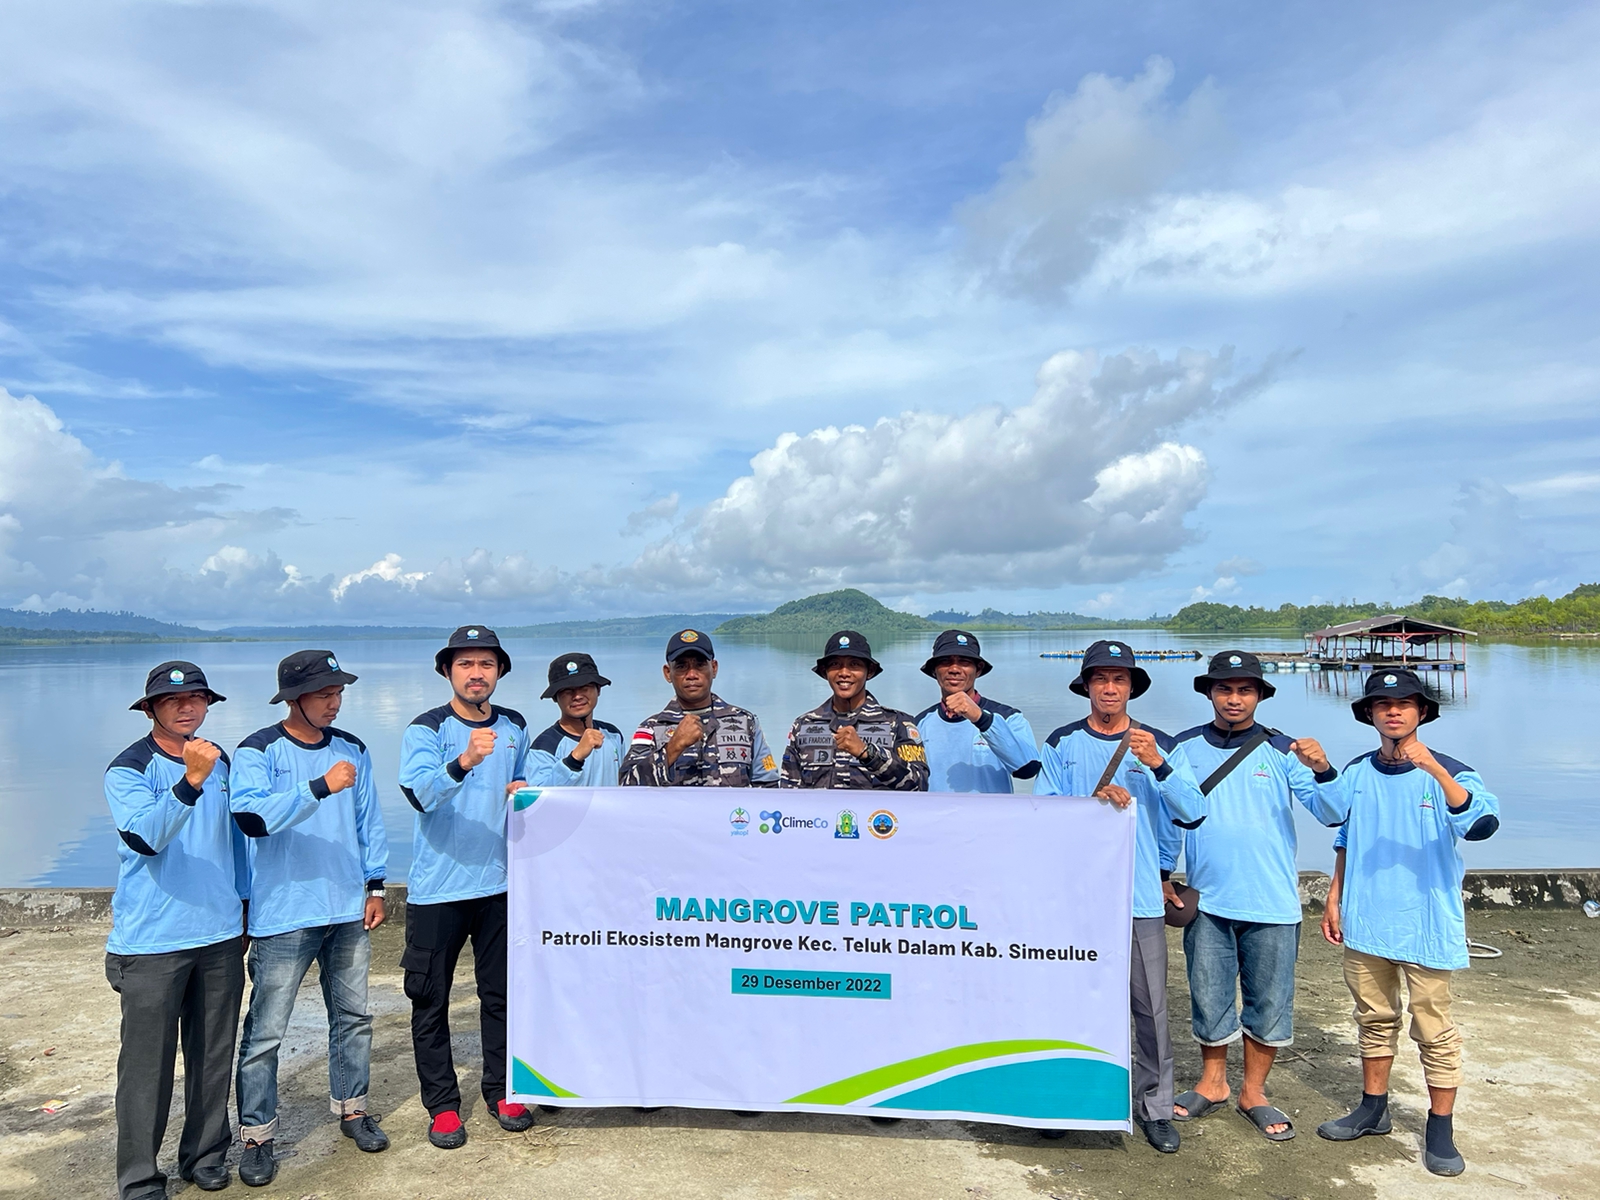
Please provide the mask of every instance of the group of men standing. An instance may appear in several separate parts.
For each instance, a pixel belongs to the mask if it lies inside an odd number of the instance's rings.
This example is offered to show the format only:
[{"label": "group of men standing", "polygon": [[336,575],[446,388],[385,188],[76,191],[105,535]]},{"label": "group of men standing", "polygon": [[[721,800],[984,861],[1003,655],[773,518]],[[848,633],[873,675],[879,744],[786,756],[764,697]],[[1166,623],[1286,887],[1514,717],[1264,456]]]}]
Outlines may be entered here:
[{"label": "group of men standing", "polygon": [[[553,659],[542,698],[556,702],[557,721],[533,737],[522,714],[490,702],[512,661],[490,628],[461,626],[434,659],[452,694],[405,729],[399,789],[416,814],[402,968],[429,1142],[449,1150],[467,1141],[447,1019],[459,954],[472,942],[483,1054],[481,1088],[489,1113],[511,1132],[532,1126],[534,1113],[506,1098],[506,798],[523,786],[731,786],[1002,793],[1029,779],[1039,795],[1084,796],[1134,811],[1137,822],[1130,994],[1135,1036],[1134,1117],[1156,1150],[1179,1150],[1178,1123],[1204,1117],[1229,1101],[1228,1045],[1244,1040],[1243,1078],[1236,1109],[1271,1141],[1294,1137],[1291,1119],[1267,1100],[1265,1085],[1277,1049],[1290,1043],[1300,923],[1293,802],[1338,831],[1336,873],[1321,929],[1344,953],[1364,1063],[1363,1102],[1318,1132],[1337,1141],[1390,1132],[1386,1087],[1400,1029],[1400,979],[1405,979],[1431,1098],[1425,1162],[1436,1174],[1460,1173],[1450,1116],[1460,1076],[1460,1037],[1450,1019],[1449,973],[1467,965],[1457,840],[1487,838],[1498,825],[1498,803],[1474,771],[1423,746],[1415,734],[1439,709],[1411,671],[1373,671],[1353,715],[1378,729],[1382,745],[1337,772],[1313,738],[1292,739],[1255,721],[1256,706],[1275,692],[1251,653],[1220,653],[1193,685],[1212,702],[1213,719],[1174,738],[1134,720],[1126,710],[1151,684],[1126,643],[1095,642],[1069,688],[1089,702],[1088,714],[1037,743],[1024,714],[979,692],[977,681],[992,669],[971,632],[944,631],[921,669],[939,684],[941,699],[916,716],[882,706],[866,685],[883,670],[859,631],[832,634],[814,667],[831,694],[795,720],[776,760],[756,716],[715,694],[718,665],[709,635],[687,628],[668,640],[663,671],[674,698],[630,735],[594,716],[607,680],[588,653]],[[330,1108],[361,1151],[381,1152],[390,1142],[367,1107],[372,1021],[366,1001],[371,931],[383,922],[388,847],[366,746],[334,725],[350,675],[329,651],[305,650],[282,660],[274,702],[287,704],[285,719],[243,739],[232,758],[197,733],[217,695],[195,664],[169,661],[152,670],[138,702],[152,729],[110,764],[105,791],[123,843],[106,971],[123,1004],[117,1096],[119,1194],[126,1200],[166,1193],[158,1163],[180,1043],[185,1057],[185,1122],[177,1153],[180,1175],[208,1191],[228,1186],[228,1095],[246,965],[253,987],[237,1053],[241,1181],[259,1187],[276,1176],[277,1056],[301,981],[316,960],[328,1016]],[[1203,1075],[1176,1097],[1167,1005],[1167,924],[1181,925]],[[1188,882],[1171,882],[1181,858]]]}]

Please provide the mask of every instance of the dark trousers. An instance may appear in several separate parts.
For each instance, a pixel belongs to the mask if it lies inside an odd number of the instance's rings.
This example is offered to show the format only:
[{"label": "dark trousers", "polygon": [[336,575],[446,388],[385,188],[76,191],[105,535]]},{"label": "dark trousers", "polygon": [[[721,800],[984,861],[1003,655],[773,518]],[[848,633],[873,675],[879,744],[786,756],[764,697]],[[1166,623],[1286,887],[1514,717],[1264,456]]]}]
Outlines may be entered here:
[{"label": "dark trousers", "polygon": [[1132,1091],[1136,1120],[1172,1120],[1174,1099],[1174,1056],[1168,1021],[1167,994],[1167,947],[1164,918],[1135,918],[1133,927],[1130,998],[1135,1036],[1135,1049]]},{"label": "dark trousers", "polygon": [[460,1108],[461,1095],[453,1061],[448,1016],[452,981],[461,951],[470,937],[473,946],[483,1059],[482,1094],[491,1109],[506,1095],[507,896],[502,893],[493,896],[435,904],[406,904],[406,948],[402,957],[405,993],[412,1001],[412,1037],[422,1101],[431,1116]]},{"label": "dark trousers", "polygon": [[198,1167],[222,1166],[233,1137],[227,1110],[234,1048],[244,981],[242,942],[238,937],[209,946],[161,954],[106,956],[106,975],[121,1000],[121,1046],[118,1060],[115,1106],[117,1125],[117,1187],[122,1200],[165,1196],[167,1177],[157,1168],[157,1157],[166,1132],[172,1098],[177,1051],[181,1042],[185,1073],[185,1116],[177,1154],[180,1174],[187,1177]]}]

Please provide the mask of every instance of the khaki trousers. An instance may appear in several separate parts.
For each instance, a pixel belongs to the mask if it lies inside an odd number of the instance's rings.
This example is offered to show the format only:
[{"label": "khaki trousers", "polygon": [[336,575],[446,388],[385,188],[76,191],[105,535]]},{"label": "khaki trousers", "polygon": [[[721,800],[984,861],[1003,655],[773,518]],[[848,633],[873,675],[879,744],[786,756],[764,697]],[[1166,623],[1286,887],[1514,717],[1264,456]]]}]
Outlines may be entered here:
[{"label": "khaki trousers", "polygon": [[1427,1086],[1442,1088],[1458,1088],[1462,1079],[1462,1038],[1451,1018],[1451,971],[1429,968],[1362,953],[1346,946],[1343,961],[1344,978],[1355,1002],[1354,1015],[1359,1031],[1359,1047],[1361,1058],[1393,1057],[1397,1053],[1402,1020],[1400,986],[1402,974],[1405,979],[1411,1017],[1409,1036],[1417,1044]]}]

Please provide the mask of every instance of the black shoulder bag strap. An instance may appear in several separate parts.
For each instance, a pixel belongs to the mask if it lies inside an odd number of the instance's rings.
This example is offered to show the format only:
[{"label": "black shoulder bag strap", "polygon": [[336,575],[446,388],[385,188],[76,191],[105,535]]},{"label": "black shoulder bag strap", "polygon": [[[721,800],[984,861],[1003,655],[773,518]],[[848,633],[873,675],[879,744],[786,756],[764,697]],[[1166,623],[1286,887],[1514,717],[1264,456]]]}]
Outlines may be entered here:
[{"label": "black shoulder bag strap", "polygon": [[1127,754],[1132,732],[1140,728],[1140,723],[1130,719],[1130,724],[1121,739],[1102,775],[1089,795],[1094,796],[1110,782]]},{"label": "black shoulder bag strap", "polygon": [[1251,737],[1201,783],[1200,788],[1203,795],[1208,795],[1247,758],[1260,746],[1279,733],[1269,727],[1261,726]]}]

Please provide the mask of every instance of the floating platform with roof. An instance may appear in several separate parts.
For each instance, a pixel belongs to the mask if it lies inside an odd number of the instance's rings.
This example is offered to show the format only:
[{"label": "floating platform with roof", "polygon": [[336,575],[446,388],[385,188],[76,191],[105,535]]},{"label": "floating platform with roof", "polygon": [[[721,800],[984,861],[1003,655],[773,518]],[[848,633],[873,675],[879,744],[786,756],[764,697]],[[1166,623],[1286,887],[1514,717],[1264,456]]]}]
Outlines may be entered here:
[{"label": "floating platform with roof", "polygon": [[1307,649],[1303,655],[1281,657],[1290,661],[1307,663],[1311,669],[1369,670],[1402,667],[1419,671],[1465,671],[1467,640],[1478,635],[1473,631],[1427,621],[1401,614],[1389,614],[1331,626],[1305,635]]}]

